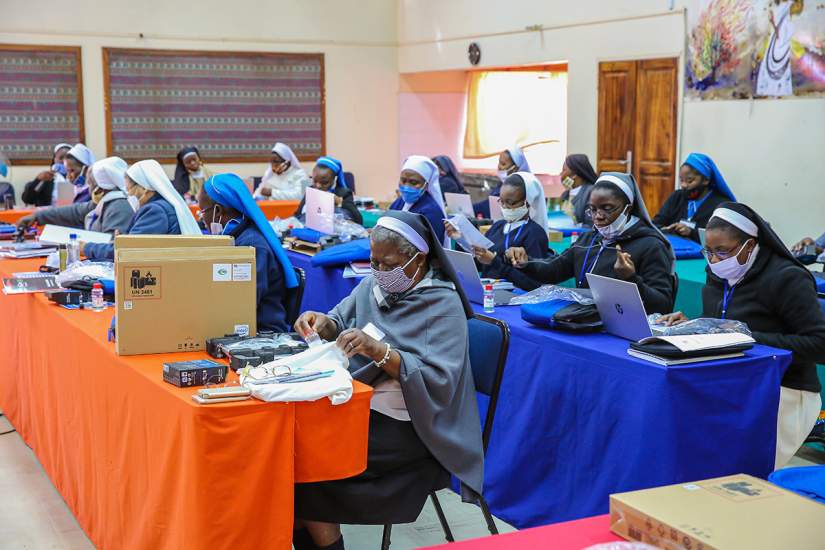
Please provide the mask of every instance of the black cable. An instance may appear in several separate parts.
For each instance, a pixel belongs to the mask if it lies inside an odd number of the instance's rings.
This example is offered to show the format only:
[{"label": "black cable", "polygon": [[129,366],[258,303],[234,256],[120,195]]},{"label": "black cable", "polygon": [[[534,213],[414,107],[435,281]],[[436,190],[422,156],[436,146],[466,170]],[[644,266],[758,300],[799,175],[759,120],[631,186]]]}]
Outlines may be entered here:
[{"label": "black cable", "polygon": [[16,431],[16,429],[12,429],[4,432],[0,432],[0,436],[8,434]]}]

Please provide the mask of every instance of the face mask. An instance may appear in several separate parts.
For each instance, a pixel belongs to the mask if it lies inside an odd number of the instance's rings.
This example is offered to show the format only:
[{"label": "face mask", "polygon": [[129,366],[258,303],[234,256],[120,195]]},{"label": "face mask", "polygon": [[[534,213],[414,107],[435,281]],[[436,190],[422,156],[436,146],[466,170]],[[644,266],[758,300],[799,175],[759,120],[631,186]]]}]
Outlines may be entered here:
[{"label": "face mask", "polygon": [[409,204],[413,204],[417,202],[424,192],[425,188],[419,189],[411,186],[399,185],[399,191],[401,196],[405,203]]},{"label": "face mask", "polygon": [[404,270],[420,253],[416,253],[404,266],[397,267],[388,271],[382,271],[372,268],[372,274],[381,289],[386,293],[395,294],[407,291],[413,285],[414,278],[418,275],[418,268],[412,278],[407,276]]},{"label": "face mask", "polygon": [[105,190],[101,189],[102,188],[97,188],[93,194],[91,195],[91,199],[94,204],[99,204],[105,194]]},{"label": "face mask", "polygon": [[507,179],[508,176],[515,172],[517,168],[515,166],[508,170],[498,170],[497,172],[497,176],[500,181],[503,182]]},{"label": "face mask", "polygon": [[606,241],[613,241],[622,234],[628,221],[628,217],[626,212],[630,205],[628,205],[611,224],[603,227],[595,226],[596,230],[601,234]]},{"label": "face mask", "polygon": [[52,166],[52,171],[65,177],[67,172],[65,166],[61,163],[54,163]]},{"label": "face mask", "polygon": [[5,177],[9,176],[8,175],[8,167],[9,166],[4,163],[0,163],[0,176]]},{"label": "face mask", "polygon": [[718,277],[729,281],[738,282],[746,273],[750,268],[755,260],[758,252],[758,243],[751,252],[745,264],[739,264],[738,256],[747,244],[747,240],[733,257],[713,263],[709,263],[710,270]]},{"label": "face mask", "polygon": [[213,208],[212,222],[210,224],[210,233],[213,235],[219,235],[223,234],[223,230],[224,228],[222,223],[215,221],[216,208]]},{"label": "face mask", "polygon": [[80,187],[86,184],[85,174],[81,173],[72,183],[77,187]]},{"label": "face mask", "polygon": [[689,200],[695,200],[699,198],[705,191],[707,187],[705,186],[701,186],[687,191],[687,196]]},{"label": "face mask", "polygon": [[529,209],[526,204],[522,206],[517,208],[510,209],[501,207],[502,216],[504,220],[511,223],[520,220],[525,217],[529,213]]},{"label": "face mask", "polygon": [[132,195],[128,195],[127,197],[127,201],[131,207],[133,211],[137,211],[140,205],[139,200],[138,198]]},{"label": "face mask", "polygon": [[572,189],[575,184],[575,180],[572,178],[568,176],[563,179],[561,183],[565,188],[566,189]]}]

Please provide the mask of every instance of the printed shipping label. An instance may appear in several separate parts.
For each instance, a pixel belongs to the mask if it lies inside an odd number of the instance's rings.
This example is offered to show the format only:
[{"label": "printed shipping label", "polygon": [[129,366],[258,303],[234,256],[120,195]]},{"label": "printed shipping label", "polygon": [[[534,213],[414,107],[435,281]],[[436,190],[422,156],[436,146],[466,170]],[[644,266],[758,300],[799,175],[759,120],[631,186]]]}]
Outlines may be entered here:
[{"label": "printed shipping label", "polygon": [[252,280],[252,263],[240,263],[238,264],[232,264],[232,281],[238,281],[243,282]]}]

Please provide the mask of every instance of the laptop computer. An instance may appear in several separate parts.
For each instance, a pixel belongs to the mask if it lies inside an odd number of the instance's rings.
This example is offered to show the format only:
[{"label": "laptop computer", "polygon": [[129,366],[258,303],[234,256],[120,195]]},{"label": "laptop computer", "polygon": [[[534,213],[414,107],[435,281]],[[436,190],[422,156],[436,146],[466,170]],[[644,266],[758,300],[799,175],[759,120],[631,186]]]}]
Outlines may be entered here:
[{"label": "laptop computer", "polygon": [[[479,304],[483,304],[484,292],[482,282],[480,277],[472,254],[444,248],[444,252],[457,274],[461,283],[462,288],[470,301]],[[508,304],[514,293],[508,290],[495,290],[494,295],[495,305],[499,306]]]},{"label": "laptop computer", "polygon": [[636,284],[611,278],[588,273],[586,277],[606,332],[628,340],[637,341],[652,335],[642,300]]}]

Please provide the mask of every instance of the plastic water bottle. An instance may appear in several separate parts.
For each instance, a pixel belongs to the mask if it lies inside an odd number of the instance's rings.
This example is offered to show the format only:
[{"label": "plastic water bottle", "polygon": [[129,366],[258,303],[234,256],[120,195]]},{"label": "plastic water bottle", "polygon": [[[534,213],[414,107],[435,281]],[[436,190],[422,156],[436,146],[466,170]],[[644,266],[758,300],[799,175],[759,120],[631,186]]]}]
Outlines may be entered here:
[{"label": "plastic water bottle", "polygon": [[100,282],[94,282],[91,293],[92,307],[93,311],[99,312],[105,309],[104,293],[102,285]]},{"label": "plastic water bottle", "polygon": [[67,260],[67,264],[70,265],[74,263],[79,261],[80,257],[79,244],[76,234],[72,233],[69,237],[70,237],[70,242],[68,248]]},{"label": "plastic water bottle", "polygon": [[488,283],[484,285],[484,289],[483,304],[485,313],[491,313],[495,311],[495,298],[494,294],[493,285]]}]

